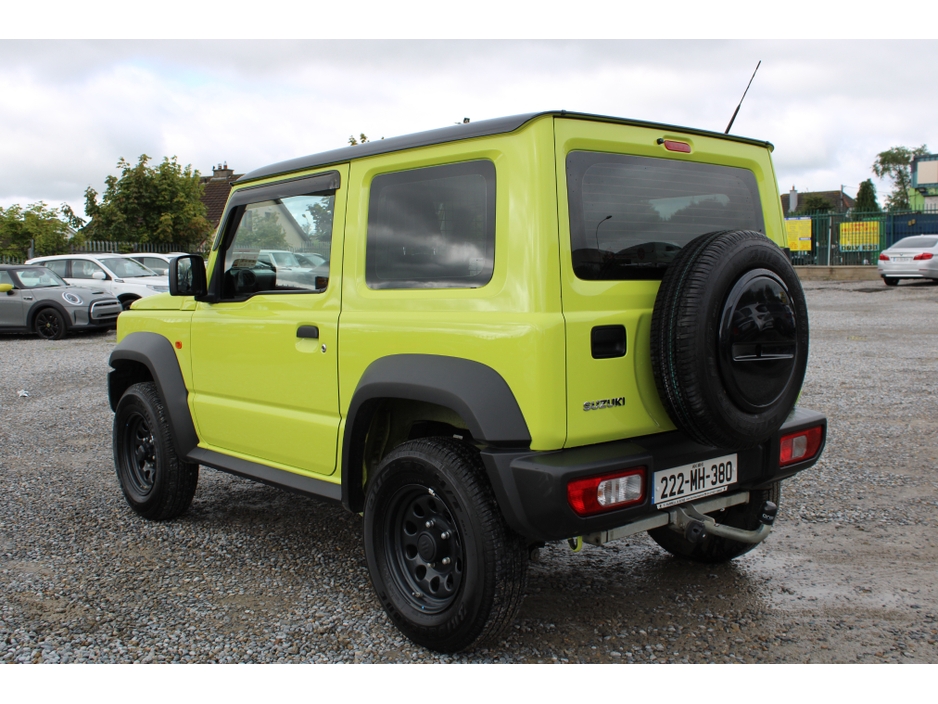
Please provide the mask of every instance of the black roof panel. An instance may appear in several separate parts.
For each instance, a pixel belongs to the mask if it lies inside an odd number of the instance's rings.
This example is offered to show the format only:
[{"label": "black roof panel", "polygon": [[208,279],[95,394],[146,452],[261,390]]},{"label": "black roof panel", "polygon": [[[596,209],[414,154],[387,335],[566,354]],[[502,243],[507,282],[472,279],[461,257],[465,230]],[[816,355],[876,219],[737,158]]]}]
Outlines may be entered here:
[{"label": "black roof panel", "polygon": [[679,126],[561,110],[530,113],[454,125],[442,128],[345,147],[280,162],[251,171],[233,183],[240,184],[272,176],[292,173],[349,161],[354,159],[473,138],[512,132],[535,118],[547,115],[679,131],[687,133],[732,140],[772,148],[771,143],[736,136]]}]

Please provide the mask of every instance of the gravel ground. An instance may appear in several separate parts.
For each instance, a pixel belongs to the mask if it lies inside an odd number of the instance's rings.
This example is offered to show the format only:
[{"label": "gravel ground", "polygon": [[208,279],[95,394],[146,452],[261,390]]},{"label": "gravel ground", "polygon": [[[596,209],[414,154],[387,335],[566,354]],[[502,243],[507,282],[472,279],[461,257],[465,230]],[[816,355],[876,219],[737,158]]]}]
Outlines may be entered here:
[{"label": "gravel ground", "polygon": [[785,483],[775,533],[755,551],[727,565],[701,566],[671,558],[643,535],[573,553],[563,544],[550,544],[531,567],[526,602],[507,639],[493,647],[449,658],[421,649],[399,635],[373,597],[363,556],[360,518],[336,507],[203,468],[193,508],[178,521],[156,524],[137,517],[124,502],[114,474],[110,445],[111,413],[106,400],[107,357],[115,341],[113,333],[87,334],[52,343],[24,336],[0,337],[0,662],[911,662],[938,662],[938,545],[934,536],[938,506],[938,333],[928,321],[935,317],[938,286],[904,283],[895,289],[869,282],[810,282],[806,285],[812,326],[811,360],[801,404],[829,414],[830,434],[826,454],[817,467]]}]

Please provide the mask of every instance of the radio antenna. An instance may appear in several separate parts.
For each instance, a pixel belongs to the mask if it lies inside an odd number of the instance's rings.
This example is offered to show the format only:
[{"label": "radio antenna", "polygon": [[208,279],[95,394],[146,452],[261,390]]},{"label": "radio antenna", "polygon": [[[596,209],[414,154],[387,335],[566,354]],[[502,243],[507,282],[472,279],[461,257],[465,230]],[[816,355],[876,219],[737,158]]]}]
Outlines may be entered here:
[{"label": "radio antenna", "polygon": [[759,60],[745,91],[744,92],[739,104],[735,110],[731,119],[725,131],[725,135],[729,133],[738,113],[742,103],[745,98],[749,88],[755,76],[758,69],[761,64],[761,60]]}]

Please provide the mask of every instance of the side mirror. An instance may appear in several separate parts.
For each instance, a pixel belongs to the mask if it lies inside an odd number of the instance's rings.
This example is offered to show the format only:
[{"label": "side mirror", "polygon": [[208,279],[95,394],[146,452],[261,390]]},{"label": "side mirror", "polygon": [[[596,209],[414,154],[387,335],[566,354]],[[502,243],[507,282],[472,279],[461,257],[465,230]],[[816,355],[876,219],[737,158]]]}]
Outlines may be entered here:
[{"label": "side mirror", "polygon": [[91,278],[95,280],[105,280],[107,277],[105,273],[101,271],[94,271],[92,274]]},{"label": "side mirror", "polygon": [[0,293],[6,293],[12,291],[14,285],[5,283],[4,284],[0,284]]},{"label": "side mirror", "polygon": [[200,255],[192,254],[174,258],[170,261],[168,272],[169,291],[171,296],[204,296],[207,292],[206,275],[204,261]]}]

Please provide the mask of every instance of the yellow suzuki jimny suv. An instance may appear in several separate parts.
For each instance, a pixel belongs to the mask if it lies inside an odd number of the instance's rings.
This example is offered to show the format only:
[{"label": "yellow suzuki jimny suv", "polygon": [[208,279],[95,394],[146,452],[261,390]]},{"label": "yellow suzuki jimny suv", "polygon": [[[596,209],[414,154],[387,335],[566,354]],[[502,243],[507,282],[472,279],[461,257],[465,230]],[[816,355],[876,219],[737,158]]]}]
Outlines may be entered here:
[{"label": "yellow suzuki jimny suv", "polygon": [[644,530],[671,554],[702,562],[729,561],[768,536],[778,507],[780,481],[817,463],[826,439],[826,417],[796,406],[808,358],[808,318],[803,290],[783,248],[783,217],[768,142],[660,124],[566,112],[545,112],[471,123],[329,151],[260,168],[236,181],[208,258],[181,256],[170,264],[170,293],[141,299],[120,316],[109,382],[116,472],[129,505],[147,519],[166,520],[184,513],[194,496],[200,465],[336,502],[363,516],[363,541],[374,591],[393,623],[414,642],[441,652],[457,651],[497,637],[519,611],[530,553],[550,540],[600,545]]}]

